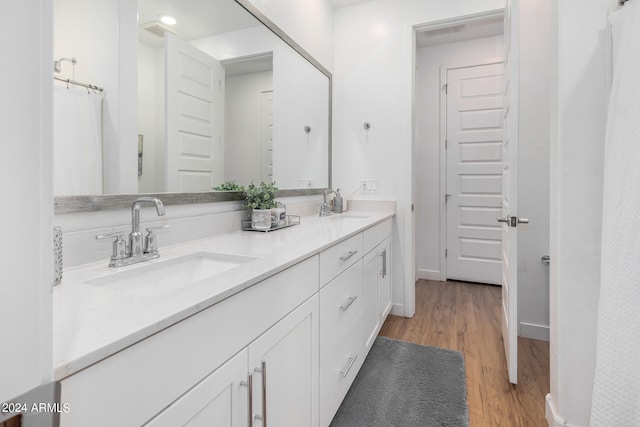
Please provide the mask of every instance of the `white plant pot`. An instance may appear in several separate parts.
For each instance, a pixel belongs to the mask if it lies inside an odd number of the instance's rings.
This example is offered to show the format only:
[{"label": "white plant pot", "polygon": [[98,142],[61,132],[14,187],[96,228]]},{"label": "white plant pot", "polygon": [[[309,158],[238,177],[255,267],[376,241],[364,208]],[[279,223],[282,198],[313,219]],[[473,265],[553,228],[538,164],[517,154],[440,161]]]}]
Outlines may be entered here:
[{"label": "white plant pot", "polygon": [[269,230],[271,227],[271,209],[253,209],[251,215],[251,220],[252,228],[258,230]]}]

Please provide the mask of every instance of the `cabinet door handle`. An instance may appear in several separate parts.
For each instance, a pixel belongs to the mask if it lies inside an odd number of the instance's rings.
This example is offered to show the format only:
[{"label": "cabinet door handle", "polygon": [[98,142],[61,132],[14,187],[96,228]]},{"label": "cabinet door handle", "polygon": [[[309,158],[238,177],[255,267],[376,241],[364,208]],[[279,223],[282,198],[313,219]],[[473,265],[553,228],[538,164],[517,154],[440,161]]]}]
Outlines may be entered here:
[{"label": "cabinet door handle", "polygon": [[266,361],[263,360],[261,363],[261,368],[255,368],[254,371],[261,374],[262,382],[262,415],[256,415],[255,419],[262,421],[262,426],[267,427],[267,399],[266,376]]},{"label": "cabinet door handle", "polygon": [[346,303],[340,306],[340,308],[342,311],[346,311],[358,297],[356,294],[355,296],[349,297]]},{"label": "cabinet door handle", "polygon": [[348,254],[341,257],[340,256],[340,260],[344,262],[353,256],[359,251],[357,250],[352,250],[354,251],[349,251]]},{"label": "cabinet door handle", "polygon": [[343,377],[346,377],[356,361],[358,356],[356,355],[354,356],[349,356],[349,363],[346,369],[341,370],[340,373]]},{"label": "cabinet door handle", "polygon": [[383,278],[385,278],[387,274],[387,250],[385,249],[380,255],[382,258],[382,270],[381,274]]},{"label": "cabinet door handle", "polygon": [[261,363],[262,373],[261,375],[262,379],[262,407],[263,427],[267,427],[267,397],[266,374],[267,373],[266,366],[266,362],[264,359]]},{"label": "cabinet door handle", "polygon": [[247,396],[248,418],[248,427],[253,427],[253,410],[252,399],[253,381],[253,377],[252,373],[248,373],[247,377],[247,381],[241,381],[240,386],[247,386]]}]

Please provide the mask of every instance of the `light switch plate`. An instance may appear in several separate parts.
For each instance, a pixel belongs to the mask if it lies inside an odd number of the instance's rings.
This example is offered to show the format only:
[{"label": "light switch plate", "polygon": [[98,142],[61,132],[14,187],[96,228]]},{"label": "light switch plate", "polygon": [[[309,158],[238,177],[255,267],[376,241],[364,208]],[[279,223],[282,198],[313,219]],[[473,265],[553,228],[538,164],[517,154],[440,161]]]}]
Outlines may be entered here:
[{"label": "light switch plate", "polygon": [[362,184],[362,192],[368,194],[378,194],[379,192],[379,180],[375,179],[363,179],[361,180]]}]

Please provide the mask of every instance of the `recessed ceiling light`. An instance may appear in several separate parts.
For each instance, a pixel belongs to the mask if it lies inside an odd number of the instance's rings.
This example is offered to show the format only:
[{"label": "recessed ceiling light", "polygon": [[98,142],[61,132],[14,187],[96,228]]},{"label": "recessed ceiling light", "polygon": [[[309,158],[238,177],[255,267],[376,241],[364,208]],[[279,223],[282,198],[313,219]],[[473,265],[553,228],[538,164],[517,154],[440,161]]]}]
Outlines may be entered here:
[{"label": "recessed ceiling light", "polygon": [[166,15],[160,17],[161,22],[167,25],[175,25],[177,21],[176,20],[176,19],[170,16]]}]

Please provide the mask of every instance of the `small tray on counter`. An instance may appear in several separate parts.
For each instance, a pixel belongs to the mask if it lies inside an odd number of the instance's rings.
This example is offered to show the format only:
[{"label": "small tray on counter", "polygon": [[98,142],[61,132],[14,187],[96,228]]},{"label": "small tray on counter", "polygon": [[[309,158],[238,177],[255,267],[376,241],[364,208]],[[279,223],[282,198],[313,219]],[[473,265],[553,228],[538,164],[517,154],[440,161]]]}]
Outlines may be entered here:
[{"label": "small tray on counter", "polygon": [[272,224],[271,228],[264,230],[259,230],[252,227],[250,219],[246,220],[242,220],[242,230],[246,231],[267,232],[273,231],[289,227],[300,224],[300,215],[285,215],[285,221],[283,225],[276,225]]}]

